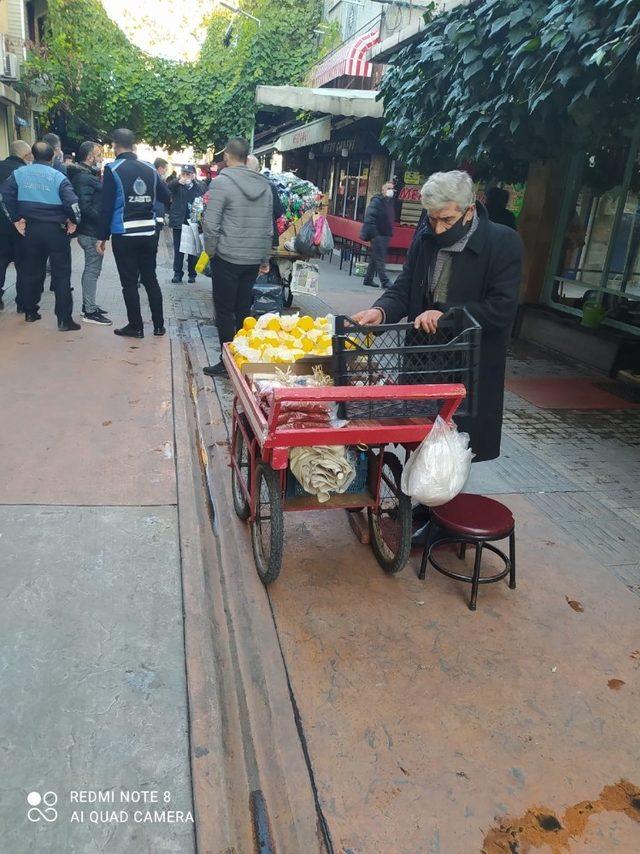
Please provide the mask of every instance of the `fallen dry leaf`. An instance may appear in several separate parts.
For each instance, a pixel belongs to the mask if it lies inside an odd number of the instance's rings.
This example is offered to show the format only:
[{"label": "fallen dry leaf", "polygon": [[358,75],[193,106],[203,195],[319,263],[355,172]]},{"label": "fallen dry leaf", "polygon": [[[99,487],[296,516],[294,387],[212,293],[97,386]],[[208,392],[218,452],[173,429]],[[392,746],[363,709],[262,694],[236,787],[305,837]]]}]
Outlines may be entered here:
[{"label": "fallen dry leaf", "polygon": [[112,423],[111,419],[106,421],[103,421],[102,424],[103,427],[110,426]]},{"label": "fallen dry leaf", "polygon": [[608,681],[608,687],[613,690],[618,690],[626,684],[625,681],[615,678]]},{"label": "fallen dry leaf", "polygon": [[568,596],[565,596],[568,605],[575,611],[579,613],[583,613],[584,609],[583,605],[579,601],[570,599]]}]

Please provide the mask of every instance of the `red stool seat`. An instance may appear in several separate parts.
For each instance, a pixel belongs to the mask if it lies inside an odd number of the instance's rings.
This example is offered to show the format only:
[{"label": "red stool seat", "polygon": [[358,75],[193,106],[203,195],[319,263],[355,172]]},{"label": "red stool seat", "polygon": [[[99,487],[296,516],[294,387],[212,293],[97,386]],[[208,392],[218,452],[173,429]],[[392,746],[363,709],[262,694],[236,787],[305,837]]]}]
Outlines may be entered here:
[{"label": "red stool seat", "polygon": [[515,522],[511,511],[503,504],[493,499],[480,495],[463,493],[444,505],[431,509],[431,520],[451,533],[479,538],[496,539],[508,536],[513,529]]}]

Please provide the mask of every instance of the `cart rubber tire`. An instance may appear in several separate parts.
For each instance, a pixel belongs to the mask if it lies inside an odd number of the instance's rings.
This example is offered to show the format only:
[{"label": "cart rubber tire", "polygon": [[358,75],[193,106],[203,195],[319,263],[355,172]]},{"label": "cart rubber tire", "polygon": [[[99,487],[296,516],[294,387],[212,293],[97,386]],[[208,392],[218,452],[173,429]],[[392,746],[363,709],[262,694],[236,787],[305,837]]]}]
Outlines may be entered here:
[{"label": "cart rubber tire", "polygon": [[283,286],[283,303],[284,307],[288,309],[292,306],[293,302],[293,294],[291,290],[290,286]]},{"label": "cart rubber tire", "polygon": [[[238,483],[238,476],[235,469],[232,466],[232,487],[233,503],[236,514],[243,522],[249,518],[251,510],[249,502],[246,498],[244,493]],[[246,476],[245,485],[250,493],[250,460],[243,433],[238,427],[237,430],[235,452],[235,462],[242,468],[242,462],[246,462]],[[247,422],[243,418],[245,426]]]},{"label": "cart rubber tire", "polygon": [[[256,502],[256,518],[251,524],[251,535],[254,558],[258,575],[265,586],[271,585],[278,577],[282,566],[284,538],[284,524],[281,489],[279,476],[268,464],[261,462],[256,466],[256,482],[255,486]],[[265,548],[261,523],[261,514],[263,506],[269,507],[270,534],[268,547]]]},{"label": "cart rubber tire", "polygon": [[[385,520],[373,508],[368,508],[369,526],[371,546],[378,563],[387,574],[395,574],[401,571],[406,564],[411,552],[412,515],[410,498],[403,493],[400,486],[402,470],[402,466],[399,460],[393,453],[385,452],[383,456],[383,476],[385,472],[395,484],[398,494],[394,498],[398,505],[393,512],[393,541],[392,545],[386,541],[380,527],[380,522]],[[380,487],[382,493],[386,485],[382,480]]]}]

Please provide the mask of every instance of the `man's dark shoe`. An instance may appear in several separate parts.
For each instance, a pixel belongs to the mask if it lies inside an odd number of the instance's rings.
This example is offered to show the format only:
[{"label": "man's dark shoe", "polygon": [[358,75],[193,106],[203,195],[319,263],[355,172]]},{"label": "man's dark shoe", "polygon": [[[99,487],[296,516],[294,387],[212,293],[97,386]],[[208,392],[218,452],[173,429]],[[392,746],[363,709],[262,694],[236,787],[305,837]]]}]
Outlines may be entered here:
[{"label": "man's dark shoe", "polygon": [[3,310],[5,306],[1,295],[0,297],[0,310]]},{"label": "man's dark shoe", "polygon": [[363,285],[365,286],[372,287],[377,287],[377,285],[372,281],[363,281]]},{"label": "man's dark shoe", "polygon": [[129,323],[123,327],[114,330],[114,334],[120,336],[125,337],[129,337],[141,339],[145,336],[143,330],[132,327]]},{"label": "man's dark shoe", "polygon": [[188,279],[188,283],[192,284],[196,282],[196,277],[194,276],[189,276]]},{"label": "man's dark shoe", "polygon": [[38,321],[41,319],[41,315],[37,312],[29,312],[25,313],[25,321],[30,323]]},{"label": "man's dark shoe", "polygon": [[174,275],[172,279],[171,278],[171,283],[182,283],[183,277],[181,276]]},{"label": "man's dark shoe", "polygon": [[227,370],[223,362],[221,361],[216,364],[216,365],[203,368],[203,373],[207,376],[214,377],[223,376],[227,376]]},{"label": "man's dark shoe", "polygon": [[21,314],[25,313],[25,309],[23,305],[19,303],[16,303],[16,313]]},{"label": "man's dark shoe", "polygon": [[423,527],[418,529],[413,535],[411,539],[411,544],[412,548],[424,548],[427,542],[429,536],[430,530],[430,524],[428,521]]},{"label": "man's dark shoe", "polygon": [[[94,312],[99,314],[106,315],[108,314],[108,311],[107,311],[102,308],[98,306],[96,306]],[[84,303],[83,302],[81,314],[84,315],[87,313],[86,310]]]},{"label": "man's dark shoe", "polygon": [[154,326],[154,333],[153,331],[154,336],[163,336],[166,334],[166,330],[163,324],[162,326]]},{"label": "man's dark shoe", "polygon": [[81,329],[81,325],[75,322],[71,317],[67,319],[58,321],[58,330],[62,332],[77,331]]},{"label": "man's dark shoe", "polygon": [[422,504],[418,504],[412,507],[412,520],[414,527],[418,526],[421,527],[429,521],[430,517],[430,508]]}]

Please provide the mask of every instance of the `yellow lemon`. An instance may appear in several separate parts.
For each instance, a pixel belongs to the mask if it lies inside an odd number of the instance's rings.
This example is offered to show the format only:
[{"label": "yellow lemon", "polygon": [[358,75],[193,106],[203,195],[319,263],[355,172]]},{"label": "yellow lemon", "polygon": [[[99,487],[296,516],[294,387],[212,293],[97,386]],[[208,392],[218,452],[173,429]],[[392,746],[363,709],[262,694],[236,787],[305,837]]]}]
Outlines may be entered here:
[{"label": "yellow lemon", "polygon": [[292,329],[291,334],[294,338],[299,339],[303,337],[304,335],[304,330],[303,330],[297,326]]},{"label": "yellow lemon", "polygon": [[267,330],[274,331],[272,332],[277,332],[281,331],[281,326],[279,317],[273,317],[266,325]]},{"label": "yellow lemon", "polygon": [[313,329],[314,325],[314,320],[309,316],[303,316],[298,320],[297,327],[305,331],[305,332]]},{"label": "yellow lemon", "polygon": [[307,354],[313,350],[314,346],[313,342],[309,339],[305,337],[301,342],[301,347]]},{"label": "yellow lemon", "polygon": [[249,316],[244,319],[243,324],[242,330],[249,331],[255,328],[257,322],[256,318],[252,317],[253,316]]}]

